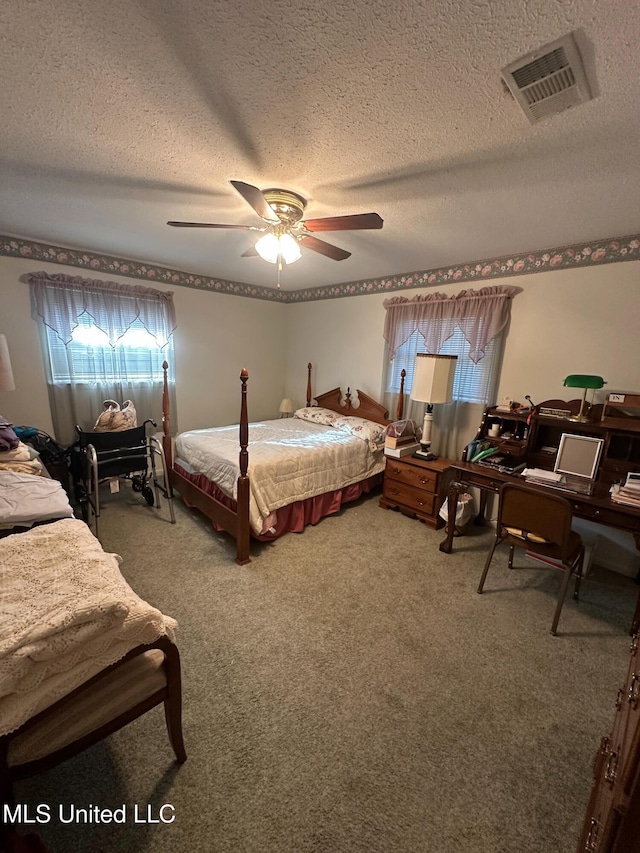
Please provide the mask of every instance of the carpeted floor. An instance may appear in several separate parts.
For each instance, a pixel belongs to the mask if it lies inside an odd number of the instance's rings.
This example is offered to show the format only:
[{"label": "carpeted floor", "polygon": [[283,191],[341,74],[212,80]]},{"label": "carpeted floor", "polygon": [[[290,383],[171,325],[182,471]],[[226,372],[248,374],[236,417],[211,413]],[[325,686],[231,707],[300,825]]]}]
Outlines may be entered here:
[{"label": "carpeted floor", "polygon": [[[580,604],[567,600],[556,639],[549,634],[560,574],[532,565],[507,573],[505,555],[495,557],[483,597],[475,593],[491,533],[478,527],[455,541],[455,553],[447,557],[437,549],[443,535],[395,512],[380,509],[375,494],[305,532],[253,549],[253,563],[241,569],[233,561],[233,544],[176,500],[176,526],[129,490],[108,498],[102,517],[104,548],[123,555],[123,572],[138,594],[178,620],[183,672],[184,730],[188,762],[175,766],[159,707],[101,744],[52,771],[19,784],[18,801],[51,805],[52,822],[36,828],[55,853],[130,851],[216,853],[574,853],[591,783],[591,768],[597,745],[612,723],[616,693],[627,672],[630,622],[638,589],[631,580],[594,569],[584,584]],[[119,825],[63,825],[58,819],[58,805],[127,807],[127,822]],[[176,810],[173,823],[134,823],[133,812],[155,818],[165,802]]]}]

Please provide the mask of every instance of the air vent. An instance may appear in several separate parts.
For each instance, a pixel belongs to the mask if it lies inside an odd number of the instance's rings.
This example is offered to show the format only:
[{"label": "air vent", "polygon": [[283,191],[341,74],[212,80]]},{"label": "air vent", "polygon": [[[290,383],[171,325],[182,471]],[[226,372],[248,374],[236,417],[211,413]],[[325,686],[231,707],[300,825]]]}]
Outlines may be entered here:
[{"label": "air vent", "polygon": [[572,34],[568,35],[546,46],[523,57],[508,66],[501,72],[507,86],[529,119],[533,123],[591,99],[592,97],[582,62]]}]

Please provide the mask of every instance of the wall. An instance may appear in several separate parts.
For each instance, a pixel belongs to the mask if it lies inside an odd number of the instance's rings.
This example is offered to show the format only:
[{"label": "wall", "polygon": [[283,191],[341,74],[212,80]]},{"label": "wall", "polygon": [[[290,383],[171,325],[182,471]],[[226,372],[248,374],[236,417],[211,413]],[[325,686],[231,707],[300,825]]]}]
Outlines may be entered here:
[{"label": "wall", "polygon": [[[177,402],[180,429],[187,429],[232,423],[238,421],[240,401],[240,370],[245,367],[249,372],[249,402],[251,419],[256,420],[278,416],[278,404],[284,395],[287,337],[284,305],[150,282],[149,285],[161,290],[173,290],[178,325],[175,335]],[[29,286],[19,278],[29,272],[41,270],[91,278],[89,271],[30,260],[0,257],[0,331],[7,336],[16,388],[13,392],[0,392],[0,413],[13,423],[34,425],[50,433],[52,428],[37,327],[31,316]],[[146,284],[131,279],[99,273],[94,277],[132,284]]]},{"label": "wall", "polygon": [[[603,376],[608,385],[595,396],[598,403],[608,391],[621,390],[640,392],[640,362],[637,357],[637,339],[640,326],[640,261],[566,270],[492,280],[490,284],[506,284],[523,289],[513,300],[510,326],[507,333],[498,397],[505,395],[522,402],[528,393],[536,403],[553,398],[566,399],[569,392],[562,384],[565,376],[574,373],[594,373]],[[287,305],[289,338],[287,377],[287,394],[295,395],[298,365],[312,361],[315,371],[314,393],[339,385],[357,387],[377,397],[382,393],[384,349],[384,294]],[[438,285],[437,291],[453,295],[469,285]],[[460,443],[460,451],[477,427],[476,423]],[[426,291],[421,289],[403,292],[409,298]]]}]

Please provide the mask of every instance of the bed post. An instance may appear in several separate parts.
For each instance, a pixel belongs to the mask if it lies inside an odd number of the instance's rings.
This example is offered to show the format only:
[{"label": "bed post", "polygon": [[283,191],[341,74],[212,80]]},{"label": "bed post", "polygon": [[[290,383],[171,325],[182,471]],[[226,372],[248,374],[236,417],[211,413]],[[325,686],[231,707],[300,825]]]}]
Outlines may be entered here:
[{"label": "bed post", "polygon": [[240,475],[237,482],[237,531],[236,540],[237,552],[236,561],[240,566],[250,562],[249,550],[250,546],[249,504],[250,485],[248,474],[248,423],[247,400],[247,387],[248,373],[246,369],[242,369],[240,374],[241,386],[241,406],[239,430],[239,436],[240,450],[239,459]]},{"label": "bed post", "polygon": [[162,425],[163,431],[162,444],[166,463],[168,468],[167,475],[167,482],[169,482],[169,472],[172,468],[172,446],[170,434],[170,410],[168,384],[168,363],[165,359],[162,366],[164,375],[163,380],[162,413]]},{"label": "bed post", "polygon": [[402,369],[401,373],[401,377],[400,388],[397,405],[396,416],[396,421],[402,420],[403,411],[404,405],[404,389],[406,374],[406,370]]},{"label": "bed post", "polygon": [[311,384],[311,377],[312,365],[310,361],[307,366],[308,376],[307,380],[306,403],[307,407],[311,406],[311,402],[312,398],[311,395],[312,391]]}]

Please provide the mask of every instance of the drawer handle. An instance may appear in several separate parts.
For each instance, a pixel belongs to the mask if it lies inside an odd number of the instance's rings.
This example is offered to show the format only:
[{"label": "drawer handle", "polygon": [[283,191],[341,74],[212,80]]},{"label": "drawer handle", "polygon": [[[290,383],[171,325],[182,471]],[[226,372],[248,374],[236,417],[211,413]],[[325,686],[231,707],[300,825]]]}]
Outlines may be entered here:
[{"label": "drawer handle", "polygon": [[584,853],[596,853],[599,845],[598,838],[599,822],[593,816],[590,820],[590,827],[584,849]]},{"label": "drawer handle", "polygon": [[420,482],[424,485],[428,485],[430,481],[429,480],[429,479],[424,477],[420,477]]},{"label": "drawer handle", "polygon": [[604,775],[605,780],[613,784],[617,776],[618,754],[614,751],[612,751],[609,757]]},{"label": "drawer handle", "polygon": [[400,474],[402,469],[396,466],[392,468],[393,473],[398,475]]},{"label": "drawer handle", "polygon": [[400,494],[400,492],[398,488],[396,487],[389,487],[388,492],[394,495],[396,495]]},{"label": "drawer handle", "polygon": [[640,674],[634,672],[632,675],[628,695],[628,700],[635,710],[640,700]]},{"label": "drawer handle", "polygon": [[426,501],[418,500],[418,504],[420,507],[425,506]]}]

